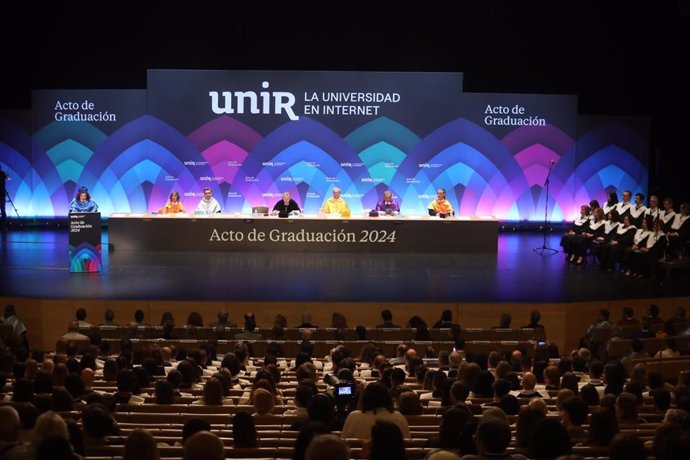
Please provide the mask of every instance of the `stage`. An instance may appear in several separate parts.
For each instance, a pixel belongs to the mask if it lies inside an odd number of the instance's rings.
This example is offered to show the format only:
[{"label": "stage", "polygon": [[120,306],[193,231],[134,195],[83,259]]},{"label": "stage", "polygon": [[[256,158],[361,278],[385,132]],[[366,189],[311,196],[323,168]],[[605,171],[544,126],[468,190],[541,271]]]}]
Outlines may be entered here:
[{"label": "stage", "polygon": [[[531,309],[540,309],[549,339],[564,347],[573,347],[599,308],[611,308],[612,318],[619,318],[622,306],[633,306],[640,316],[649,303],[658,303],[665,318],[679,305],[686,305],[690,296],[690,271],[673,271],[670,278],[637,280],[615,273],[600,272],[594,265],[576,266],[566,263],[562,252],[538,254],[534,249],[544,246],[543,234],[532,232],[498,232],[498,254],[419,253],[365,253],[177,251],[104,250],[102,273],[70,273],[68,263],[68,228],[28,228],[3,232],[0,253],[0,302],[16,304],[19,316],[28,324],[30,342],[50,351],[79,307],[86,308],[93,324],[101,323],[105,309],[114,309],[118,323],[126,324],[140,308],[152,324],[157,324],[164,310],[172,312],[180,325],[192,311],[198,311],[207,325],[221,308],[228,311],[232,320],[241,324],[244,311],[255,311],[259,327],[270,327],[276,314],[285,314],[291,327],[299,323],[300,313],[309,310],[316,325],[329,325],[332,312],[343,312],[352,326],[362,324],[371,327],[380,322],[380,310],[388,307],[402,326],[414,314],[434,323],[443,309],[452,309],[455,320],[468,329],[495,327],[502,312],[512,314],[514,328],[526,324]],[[551,234],[546,241],[548,247],[559,248],[560,234]],[[108,229],[103,229],[103,248],[109,248]]]},{"label": "stage", "polygon": [[[157,300],[335,302],[520,302],[572,302],[659,297],[690,296],[690,272],[673,272],[670,278],[639,280],[628,278],[619,273],[600,272],[594,265],[576,266],[565,263],[562,252],[540,255],[532,250],[543,245],[543,234],[522,232],[498,233],[498,254],[412,253],[341,253],[305,252],[297,253],[115,250],[111,252],[103,250],[103,271],[99,274],[77,274],[68,272],[67,229],[29,229],[11,230],[2,234],[0,281],[0,295],[7,297],[82,299],[142,299]],[[560,234],[547,237],[547,246],[559,249]],[[108,229],[103,230],[103,247],[108,249]]]}]

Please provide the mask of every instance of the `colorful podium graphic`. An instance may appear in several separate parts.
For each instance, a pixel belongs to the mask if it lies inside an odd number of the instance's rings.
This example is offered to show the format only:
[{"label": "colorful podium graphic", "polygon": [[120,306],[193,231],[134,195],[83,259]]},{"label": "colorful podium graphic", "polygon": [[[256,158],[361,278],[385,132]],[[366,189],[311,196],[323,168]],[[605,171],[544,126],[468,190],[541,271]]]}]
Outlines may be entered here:
[{"label": "colorful podium graphic", "polygon": [[70,272],[78,273],[89,272],[100,272],[102,268],[101,239],[101,214],[97,212],[95,213],[71,213],[69,216],[69,254]]}]

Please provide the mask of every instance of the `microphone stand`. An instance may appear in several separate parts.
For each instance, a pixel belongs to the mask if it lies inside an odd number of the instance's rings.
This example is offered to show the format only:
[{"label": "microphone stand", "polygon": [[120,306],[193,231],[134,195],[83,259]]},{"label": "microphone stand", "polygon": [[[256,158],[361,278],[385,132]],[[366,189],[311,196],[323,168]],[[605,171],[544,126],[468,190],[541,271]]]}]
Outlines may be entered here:
[{"label": "microphone stand", "polygon": [[553,168],[556,163],[552,160],[550,164],[549,170],[545,180],[545,185],[546,194],[545,201],[545,212],[543,230],[543,242],[542,246],[534,249],[534,252],[544,255],[545,252],[550,251],[554,253],[560,252],[557,249],[551,248],[547,245],[548,219],[548,210],[549,190],[550,176]]}]

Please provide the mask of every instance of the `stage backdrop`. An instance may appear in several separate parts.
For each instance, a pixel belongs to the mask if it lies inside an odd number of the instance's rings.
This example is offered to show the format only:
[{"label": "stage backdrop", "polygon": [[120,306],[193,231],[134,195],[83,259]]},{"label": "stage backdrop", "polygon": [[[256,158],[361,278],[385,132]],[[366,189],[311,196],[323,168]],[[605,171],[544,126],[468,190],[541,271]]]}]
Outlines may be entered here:
[{"label": "stage backdrop", "polygon": [[20,116],[3,114],[0,130],[1,167],[13,177],[6,187],[23,217],[64,217],[78,186],[87,186],[105,218],[112,212],[152,212],[161,208],[171,190],[178,190],[186,207],[193,211],[205,187],[211,187],[226,213],[249,212],[252,206],[273,205],[284,191],[289,191],[307,213],[316,213],[335,186],[340,187],[355,214],[372,208],[384,190],[391,189],[402,205],[404,214],[424,214],[438,187],[444,187],[458,214],[494,216],[503,221],[543,221],[546,202],[545,180],[551,168],[548,208],[549,220],[573,219],[580,205],[593,197],[601,200],[607,190],[647,191],[648,126],[645,120],[610,117],[577,117],[577,101],[573,95],[462,94],[462,73],[446,73],[151,70],[148,75],[148,90],[47,90],[34,92],[31,128]]},{"label": "stage backdrop", "polygon": [[[272,207],[286,190],[291,194],[306,213],[316,214],[334,187],[339,187],[355,215],[373,208],[385,189],[392,189],[406,214],[424,213],[437,184],[419,177],[425,175],[426,163],[403,167],[407,158],[429,137],[438,138],[440,129],[461,117],[462,75],[457,73],[412,73],[352,72],[181,71],[153,70],[148,73],[149,114],[162,125],[156,131],[171,130],[171,154],[185,165],[184,171],[192,171],[193,183],[173,173],[173,178],[191,207],[202,197],[202,187],[210,186],[226,213],[249,212],[253,206],[266,205]],[[441,160],[439,172],[447,169],[451,164]],[[447,133],[439,135],[445,145]],[[438,144],[436,154],[446,146]]]}]

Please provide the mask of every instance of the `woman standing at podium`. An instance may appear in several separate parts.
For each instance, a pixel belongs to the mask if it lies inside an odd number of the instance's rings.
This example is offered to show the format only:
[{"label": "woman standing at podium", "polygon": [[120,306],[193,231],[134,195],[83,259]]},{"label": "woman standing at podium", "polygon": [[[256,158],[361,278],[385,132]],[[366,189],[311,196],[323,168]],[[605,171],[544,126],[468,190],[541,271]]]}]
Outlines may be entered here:
[{"label": "woman standing at podium", "polygon": [[83,186],[79,188],[76,196],[69,204],[69,213],[77,213],[94,212],[98,212],[98,206],[96,202],[92,200],[88,191],[86,187]]}]

